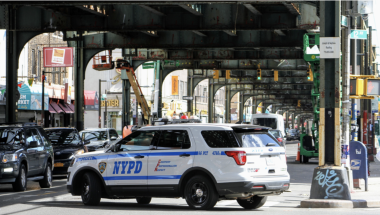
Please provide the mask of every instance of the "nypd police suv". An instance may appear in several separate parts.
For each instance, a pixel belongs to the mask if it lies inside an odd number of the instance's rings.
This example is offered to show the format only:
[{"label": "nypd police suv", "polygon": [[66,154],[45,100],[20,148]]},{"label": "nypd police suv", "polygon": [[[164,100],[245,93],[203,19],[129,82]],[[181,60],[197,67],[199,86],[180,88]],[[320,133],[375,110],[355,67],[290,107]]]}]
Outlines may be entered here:
[{"label": "nypd police suv", "polygon": [[289,188],[289,176],[286,163],[285,151],[268,132],[269,128],[251,125],[223,124],[178,124],[174,125],[150,126],[139,129],[123,139],[119,141],[103,152],[87,153],[74,157],[68,170],[67,190],[73,195],[81,195],[83,203],[87,205],[97,205],[102,198],[112,198],[116,199],[129,198],[135,198],[139,204],[149,204],[152,197],[183,197],[191,208],[198,209],[212,209],[219,200],[236,200],[244,209],[254,209],[263,206],[268,195],[278,195]]}]

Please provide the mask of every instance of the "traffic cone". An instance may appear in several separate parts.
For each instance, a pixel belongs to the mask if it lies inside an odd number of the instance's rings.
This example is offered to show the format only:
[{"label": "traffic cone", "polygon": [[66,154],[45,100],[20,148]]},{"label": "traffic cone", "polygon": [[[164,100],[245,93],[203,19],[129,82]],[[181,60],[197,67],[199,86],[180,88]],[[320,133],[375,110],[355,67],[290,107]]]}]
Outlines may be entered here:
[{"label": "traffic cone", "polygon": [[296,159],[296,161],[300,161],[300,145],[298,142],[298,149]]}]

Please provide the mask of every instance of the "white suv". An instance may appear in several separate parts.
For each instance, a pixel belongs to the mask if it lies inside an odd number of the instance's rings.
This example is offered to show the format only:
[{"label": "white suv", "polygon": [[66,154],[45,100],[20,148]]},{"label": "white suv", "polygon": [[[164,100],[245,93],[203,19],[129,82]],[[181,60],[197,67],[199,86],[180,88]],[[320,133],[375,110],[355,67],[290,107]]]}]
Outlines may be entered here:
[{"label": "white suv", "polygon": [[251,125],[223,124],[178,124],[174,125],[150,126],[142,128],[119,141],[103,152],[85,153],[74,158],[68,170],[67,190],[73,195],[81,195],[83,203],[87,205],[98,205],[101,198],[135,198],[139,204],[149,204],[152,197],[167,197],[171,198],[184,197],[190,207],[196,209],[210,209],[214,207],[218,200],[235,200],[246,209],[254,209],[263,206],[268,195],[278,195],[289,188],[289,176],[287,169],[285,152],[274,137],[267,132],[269,128]]}]

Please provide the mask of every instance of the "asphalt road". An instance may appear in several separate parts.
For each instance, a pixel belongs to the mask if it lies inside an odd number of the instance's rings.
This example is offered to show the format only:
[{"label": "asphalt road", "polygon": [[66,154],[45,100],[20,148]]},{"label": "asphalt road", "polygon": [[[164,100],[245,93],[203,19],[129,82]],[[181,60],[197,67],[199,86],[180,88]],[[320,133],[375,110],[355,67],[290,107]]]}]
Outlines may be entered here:
[{"label": "asphalt road", "polygon": [[298,208],[300,201],[308,198],[310,190],[310,186],[313,170],[317,165],[317,160],[312,158],[308,164],[301,164],[294,162],[297,151],[297,145],[298,141],[288,141],[287,146],[287,152],[288,170],[291,176],[291,192],[284,193],[279,196],[274,196],[268,197],[268,201],[262,208],[252,211],[245,210],[238,205],[236,201],[219,201],[215,208],[209,211],[195,211],[189,208],[184,199],[176,199],[154,198],[149,205],[138,205],[134,199],[124,200],[116,200],[102,199],[100,205],[95,207],[84,206],[81,201],[81,197],[69,195],[66,190],[66,177],[54,177],[54,187],[49,189],[41,189],[37,182],[28,182],[28,188],[26,192],[17,193],[13,191],[11,185],[0,185],[0,214],[22,214],[51,215],[70,214],[68,215],[81,214],[101,215],[110,214],[152,214],[156,215],[187,214],[218,214],[222,213],[247,214],[279,214],[284,215],[305,214],[309,215],[314,214],[333,215],[342,214],[346,215],[351,214],[379,214],[380,208],[354,209],[316,209]]}]

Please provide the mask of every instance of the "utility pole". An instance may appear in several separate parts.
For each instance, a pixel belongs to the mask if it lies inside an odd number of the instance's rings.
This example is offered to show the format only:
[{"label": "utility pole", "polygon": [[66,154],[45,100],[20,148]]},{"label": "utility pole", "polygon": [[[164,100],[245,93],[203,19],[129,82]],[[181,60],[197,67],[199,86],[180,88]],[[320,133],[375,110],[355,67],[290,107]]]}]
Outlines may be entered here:
[{"label": "utility pole", "polygon": [[[341,26],[340,17],[341,19],[341,1],[320,1],[320,56],[320,114],[319,137],[319,165],[314,170],[310,194],[310,199],[336,199],[351,200],[350,192],[348,182],[347,172],[345,168],[341,167],[340,115],[340,48]],[[337,184],[341,185],[334,190],[320,182],[327,178]]]},{"label": "utility pole", "polygon": [[[349,139],[350,127],[350,116],[349,111],[351,107],[349,95],[350,89],[350,34],[351,30],[350,25],[350,18],[348,15],[347,20],[347,27],[344,29],[343,42],[342,46],[343,50],[343,57],[344,57],[343,61],[342,82],[342,90],[343,90],[342,94],[343,98],[342,105],[342,113],[343,117],[342,128],[342,141],[341,146],[342,144],[343,151],[348,151],[349,147],[350,137]],[[346,168],[350,169],[350,161],[348,155],[347,158],[343,155],[341,160],[341,164],[345,166]],[[345,7],[344,13],[349,15],[348,10],[350,7],[350,1],[344,1]]]}]

